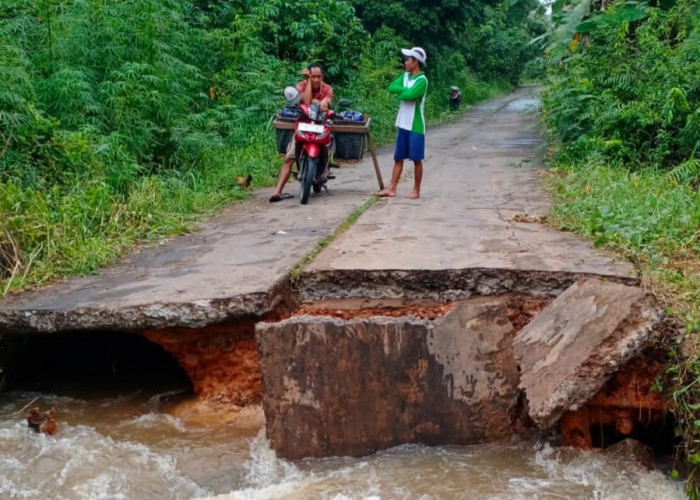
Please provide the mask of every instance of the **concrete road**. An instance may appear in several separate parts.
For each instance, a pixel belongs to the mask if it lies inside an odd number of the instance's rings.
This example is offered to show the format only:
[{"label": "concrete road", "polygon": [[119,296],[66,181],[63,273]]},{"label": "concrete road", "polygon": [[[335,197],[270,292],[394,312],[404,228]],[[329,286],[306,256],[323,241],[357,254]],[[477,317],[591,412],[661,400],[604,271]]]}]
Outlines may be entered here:
[{"label": "concrete road", "polygon": [[[634,269],[576,237],[541,224],[513,220],[546,214],[549,202],[538,181],[538,170],[542,168],[538,152],[539,137],[536,88],[523,86],[511,95],[471,108],[461,122],[430,129],[426,137],[427,146],[422,196],[418,201],[404,198],[412,186],[412,164],[407,162],[397,198],[381,200],[315,259],[304,274],[305,288],[313,287],[316,274],[337,287],[341,280],[383,271],[425,272],[491,270],[508,273],[508,280],[518,280],[519,273],[587,274],[634,281]],[[250,200],[230,206],[219,216],[201,226],[201,230],[143,250],[94,276],[71,279],[38,291],[7,297],[0,301],[0,331],[12,332],[99,329],[140,330],[173,326],[195,327],[228,320],[265,315],[288,296],[287,276],[291,268],[377,191],[377,182],[370,157],[357,164],[343,164],[329,184],[332,195],[314,194],[306,207],[299,204],[297,183],[291,180],[286,189],[296,198],[272,204],[267,201],[271,188],[256,191]],[[385,183],[389,181],[393,164],[391,147],[377,152]],[[346,286],[357,294],[384,292]]]},{"label": "concrete road", "polygon": [[[471,108],[461,123],[429,129],[426,157],[420,201],[404,198],[412,189],[412,163],[407,161],[396,198],[384,198],[365,213],[354,227],[334,241],[307,269],[303,285],[304,297],[310,299],[373,296],[404,296],[413,289],[434,290],[427,295],[440,299],[459,298],[476,293],[493,294],[515,291],[528,293],[528,288],[539,288],[538,292],[561,292],[572,283],[571,276],[603,276],[627,282],[635,282],[633,268],[575,236],[534,221],[547,213],[549,202],[538,178],[542,168],[539,127],[537,87],[523,87],[512,94]],[[450,285],[468,292],[437,293],[446,282],[445,270],[453,270],[460,275]],[[392,161],[389,155],[383,155],[382,163],[388,181]],[[484,281],[499,281],[497,286]]]}]

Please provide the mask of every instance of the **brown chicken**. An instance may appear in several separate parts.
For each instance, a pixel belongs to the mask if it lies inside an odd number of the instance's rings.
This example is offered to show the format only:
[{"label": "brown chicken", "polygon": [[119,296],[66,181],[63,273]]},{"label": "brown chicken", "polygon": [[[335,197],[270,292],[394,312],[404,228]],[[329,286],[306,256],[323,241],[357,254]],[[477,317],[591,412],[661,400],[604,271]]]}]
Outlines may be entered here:
[{"label": "brown chicken", "polygon": [[244,177],[240,176],[236,177],[236,181],[240,187],[241,186],[243,189],[247,189],[250,187],[252,180],[252,175],[250,174],[246,177]]}]

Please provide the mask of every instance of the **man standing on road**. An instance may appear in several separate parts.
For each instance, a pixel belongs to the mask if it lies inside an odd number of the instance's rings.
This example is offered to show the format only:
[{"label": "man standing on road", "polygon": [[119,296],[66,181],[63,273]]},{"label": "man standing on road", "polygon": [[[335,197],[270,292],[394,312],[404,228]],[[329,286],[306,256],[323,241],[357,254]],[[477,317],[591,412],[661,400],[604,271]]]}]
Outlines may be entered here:
[{"label": "man standing on road", "polygon": [[[319,103],[322,112],[324,112],[330,109],[332,102],[333,94],[333,90],[331,86],[323,82],[323,72],[320,64],[312,63],[302,71],[303,81],[299,82],[296,87],[301,96],[301,102],[307,105],[315,102]],[[293,136],[288,146],[276,189],[270,197],[269,202],[277,202],[291,195],[283,196],[283,189],[291,174],[292,166],[295,160],[295,153],[296,145]]]},{"label": "man standing on road", "polygon": [[394,164],[390,186],[376,193],[381,197],[395,197],[397,185],[400,179],[403,169],[404,160],[408,159],[414,162],[414,188],[406,197],[414,200],[420,197],[420,187],[422,179],[425,144],[425,126],[424,107],[428,81],[423,72],[426,63],[427,55],[422,47],[414,47],[410,49],[400,49],[405,59],[404,64],[406,71],[390,84],[388,90],[391,94],[396,94],[401,101],[395,125],[398,129],[394,157]]}]

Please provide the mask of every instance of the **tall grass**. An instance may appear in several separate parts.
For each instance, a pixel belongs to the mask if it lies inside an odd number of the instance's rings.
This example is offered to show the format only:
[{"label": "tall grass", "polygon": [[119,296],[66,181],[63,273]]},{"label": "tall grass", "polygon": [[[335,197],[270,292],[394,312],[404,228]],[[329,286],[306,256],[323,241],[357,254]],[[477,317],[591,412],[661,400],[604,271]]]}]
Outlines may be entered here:
[{"label": "tall grass", "polygon": [[563,227],[591,238],[597,245],[613,247],[634,261],[644,279],[644,284],[664,300],[672,317],[684,327],[684,333],[669,353],[667,392],[673,396],[679,435],[684,439],[684,456],[690,466],[688,492],[694,499],[698,494],[696,473],[700,464],[700,363],[697,350],[700,337],[700,198],[698,194],[699,172],[697,156],[700,134],[697,51],[700,47],[700,7],[696,0],[679,0],[671,2],[609,2],[606,8],[597,10],[600,4],[575,0],[554,3],[555,14],[547,51],[550,60],[548,88],[543,94],[544,120],[553,136],[556,153],[551,159],[558,169],[551,179],[557,203],[552,219]]}]

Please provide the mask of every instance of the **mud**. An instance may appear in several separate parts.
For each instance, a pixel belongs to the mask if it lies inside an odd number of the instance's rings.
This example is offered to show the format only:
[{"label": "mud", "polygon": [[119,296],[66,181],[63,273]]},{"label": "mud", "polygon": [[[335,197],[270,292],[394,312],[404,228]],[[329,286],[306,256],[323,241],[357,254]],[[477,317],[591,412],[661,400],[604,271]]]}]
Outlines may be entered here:
[{"label": "mud", "polygon": [[623,439],[630,437],[653,445],[656,450],[663,449],[669,453],[675,439],[670,429],[673,418],[669,411],[669,403],[661,391],[665,373],[662,349],[656,346],[647,350],[638,358],[630,362],[613,376],[598,393],[593,396],[583,407],[572,411],[565,412],[560,421],[560,428],[563,445],[586,449],[595,448],[604,448]]},{"label": "mud", "polygon": [[254,338],[254,321],[247,321],[231,325],[219,325],[195,330],[179,329],[152,330],[144,332],[145,337],[173,355],[191,379],[195,393],[200,399],[225,403],[241,407],[258,404],[262,401],[262,393],[259,360]]}]

